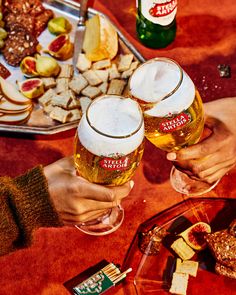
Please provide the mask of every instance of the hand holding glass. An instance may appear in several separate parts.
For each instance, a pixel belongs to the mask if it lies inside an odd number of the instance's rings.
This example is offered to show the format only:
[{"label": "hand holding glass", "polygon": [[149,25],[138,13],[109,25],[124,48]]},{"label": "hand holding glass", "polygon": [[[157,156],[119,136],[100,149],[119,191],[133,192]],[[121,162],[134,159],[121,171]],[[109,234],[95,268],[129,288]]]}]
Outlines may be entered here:
[{"label": "hand holding glass", "polygon": [[[82,117],[75,136],[75,149],[74,158],[75,164],[78,174],[93,183],[111,186],[122,185],[131,179],[141,160],[144,148],[144,125],[142,112],[137,102],[130,99],[114,95],[104,95],[92,101],[86,112]],[[124,216],[124,212],[121,206],[111,209],[105,215],[91,221],[82,223],[77,226],[81,231],[93,235],[104,235],[115,231],[122,223]]]},{"label": "hand holding glass", "polygon": [[[173,60],[166,58],[155,58],[143,64],[135,70],[129,81],[129,88],[130,96],[139,103],[144,113],[145,133],[147,139],[159,148],[168,152],[175,151],[194,144],[200,140],[204,127],[204,116],[202,100],[194,84],[185,71]],[[171,183],[175,190],[183,194],[192,195],[199,195],[210,191],[218,182],[218,181],[211,185],[205,182],[191,178],[186,174],[173,167],[171,171]]]}]

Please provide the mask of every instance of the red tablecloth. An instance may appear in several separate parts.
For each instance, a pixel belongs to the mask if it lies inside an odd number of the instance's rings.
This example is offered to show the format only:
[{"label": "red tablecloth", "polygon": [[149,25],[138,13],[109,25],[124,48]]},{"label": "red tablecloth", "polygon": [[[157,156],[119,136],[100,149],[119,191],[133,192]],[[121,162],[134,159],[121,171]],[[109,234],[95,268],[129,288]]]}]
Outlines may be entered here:
[{"label": "red tablecloth", "polygon": [[[39,229],[35,234],[35,239],[32,246],[0,258],[0,295],[16,294],[27,295],[33,294],[52,295],[65,295],[70,293],[64,288],[63,283],[89,267],[104,259],[122,264],[124,257],[139,225],[147,219],[159,212],[182,200],[182,196],[171,188],[169,180],[170,163],[165,160],[165,154],[155,148],[148,142],[142,162],[134,178],[135,186],[131,194],[123,203],[125,211],[125,220],[119,230],[109,236],[95,237],[84,235],[75,228],[65,227],[61,229]],[[135,34],[135,1],[125,1],[101,0],[94,3],[95,8],[107,14],[123,33],[143,55],[146,58],[164,56],[172,58],[179,62],[193,80],[201,95],[204,102],[227,96],[236,96],[236,16],[236,5],[234,0],[215,1],[211,0],[179,0],[177,18],[178,28],[176,40],[165,49],[153,50],[143,47],[138,41]],[[47,164],[72,153],[73,147],[73,138],[75,130],[66,132],[51,136],[35,136],[0,133],[0,175],[6,175],[15,176],[40,163]],[[214,190],[206,196],[214,197],[225,197],[234,198],[236,194],[234,182],[236,170],[232,170],[229,175],[225,176]],[[217,68],[217,64],[230,64],[233,76],[229,79],[220,78]],[[131,294],[127,287],[118,286],[110,294]],[[210,289],[206,286],[206,293],[210,290],[211,294],[219,294],[214,285],[214,280]],[[193,294],[200,294],[196,289]]]}]

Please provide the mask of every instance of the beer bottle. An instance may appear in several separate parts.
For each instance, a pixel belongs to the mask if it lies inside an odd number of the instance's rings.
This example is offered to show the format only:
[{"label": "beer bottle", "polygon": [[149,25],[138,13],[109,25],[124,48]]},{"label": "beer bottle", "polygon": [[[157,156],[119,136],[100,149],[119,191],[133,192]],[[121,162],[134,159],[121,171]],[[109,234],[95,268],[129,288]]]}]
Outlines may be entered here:
[{"label": "beer bottle", "polygon": [[146,46],[152,48],[164,48],[174,40],[176,33],[176,20],[177,4],[177,0],[136,0],[137,6],[137,15],[136,26],[137,34],[141,42]]}]

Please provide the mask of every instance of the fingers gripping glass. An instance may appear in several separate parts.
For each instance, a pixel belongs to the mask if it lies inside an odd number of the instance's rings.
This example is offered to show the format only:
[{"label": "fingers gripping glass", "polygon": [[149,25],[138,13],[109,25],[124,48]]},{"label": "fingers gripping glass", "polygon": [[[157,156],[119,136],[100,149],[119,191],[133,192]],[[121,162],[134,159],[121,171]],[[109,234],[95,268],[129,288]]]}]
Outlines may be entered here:
[{"label": "fingers gripping glass", "polygon": [[[86,112],[82,117],[75,136],[74,152],[74,158],[75,164],[78,174],[91,182],[107,186],[117,186],[122,185],[131,179],[142,158],[144,146],[143,142],[144,136],[144,125],[142,112],[138,104],[129,98],[113,95],[104,95],[94,100],[89,106]],[[120,204],[120,200],[113,200],[113,204],[119,205],[109,209],[97,207],[96,210],[104,209],[104,214],[90,221],[81,223],[77,227],[84,232],[93,235],[104,235],[115,231],[122,223],[124,216],[124,211]],[[105,202],[97,202],[98,207]],[[111,202],[107,202],[107,208],[110,207]]]},{"label": "fingers gripping glass", "polygon": [[[143,64],[134,71],[129,81],[129,89],[130,95],[134,100],[138,101],[143,111],[145,126],[145,135],[149,141],[159,148],[168,152],[178,151],[180,149],[195,144],[200,140],[204,127],[204,116],[202,100],[190,77],[182,69],[179,64],[172,60],[167,58],[154,58]],[[175,190],[183,194],[190,195],[200,195],[211,190],[218,182],[211,185],[207,183],[190,177],[173,166],[170,176],[171,183]]]}]

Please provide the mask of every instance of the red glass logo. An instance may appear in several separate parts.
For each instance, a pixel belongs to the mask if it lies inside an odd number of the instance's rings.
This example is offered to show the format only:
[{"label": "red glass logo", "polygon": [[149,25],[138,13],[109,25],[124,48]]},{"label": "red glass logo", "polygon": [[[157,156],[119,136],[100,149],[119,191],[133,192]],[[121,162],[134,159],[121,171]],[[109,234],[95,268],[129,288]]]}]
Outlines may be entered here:
[{"label": "red glass logo", "polygon": [[111,158],[107,157],[102,159],[99,163],[100,167],[101,167],[105,170],[114,171],[114,170],[119,171],[123,171],[128,169],[130,165],[130,161],[129,157],[125,156],[118,159]]},{"label": "red glass logo", "polygon": [[191,122],[191,116],[189,113],[183,112],[183,113],[176,115],[178,116],[173,116],[169,117],[161,122],[159,125],[159,130],[163,133],[170,133],[176,130],[180,129],[185,126],[190,122]]}]

